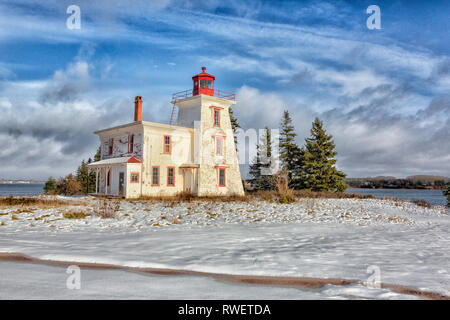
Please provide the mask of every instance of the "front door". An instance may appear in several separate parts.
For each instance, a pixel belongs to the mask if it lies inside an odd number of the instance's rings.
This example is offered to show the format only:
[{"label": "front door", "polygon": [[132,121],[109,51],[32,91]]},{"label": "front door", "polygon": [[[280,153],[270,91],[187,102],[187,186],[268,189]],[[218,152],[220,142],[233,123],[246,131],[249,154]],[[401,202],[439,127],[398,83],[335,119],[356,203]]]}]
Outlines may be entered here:
[{"label": "front door", "polygon": [[184,191],[188,192],[192,192],[191,188],[192,186],[192,176],[191,169],[187,169],[185,170],[184,171]]},{"label": "front door", "polygon": [[124,196],[124,172],[119,172],[119,196]]}]

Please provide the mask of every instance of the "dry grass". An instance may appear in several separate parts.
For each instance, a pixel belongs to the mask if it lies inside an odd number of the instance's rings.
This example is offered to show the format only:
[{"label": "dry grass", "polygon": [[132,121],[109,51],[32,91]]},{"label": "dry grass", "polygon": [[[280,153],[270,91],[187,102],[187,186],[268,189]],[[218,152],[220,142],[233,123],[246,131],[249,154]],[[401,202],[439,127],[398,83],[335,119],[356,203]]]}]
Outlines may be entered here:
[{"label": "dry grass", "polygon": [[60,199],[51,199],[40,197],[14,197],[0,197],[0,206],[17,206],[30,207],[30,206],[43,209],[60,207],[69,205],[73,206],[84,205],[84,204],[80,202],[59,200]]},{"label": "dry grass", "polygon": [[427,208],[432,208],[433,206],[431,204],[424,200],[413,200],[415,201],[411,201],[418,206],[424,207]]},{"label": "dry grass", "polygon": [[68,211],[63,213],[63,217],[67,219],[82,219],[86,218],[87,215],[83,212],[79,211]]},{"label": "dry grass", "polygon": [[289,188],[286,182],[280,179],[276,185],[277,190],[260,190],[248,192],[243,196],[236,195],[226,196],[196,196],[191,193],[182,192],[174,196],[165,196],[161,195],[149,196],[143,196],[139,198],[126,200],[130,202],[167,202],[167,207],[174,207],[177,203],[196,202],[201,202],[205,201],[212,202],[245,202],[262,201],[284,203],[291,203],[295,202],[299,199],[305,198],[340,199],[348,198],[353,199],[371,199],[375,198],[371,195],[352,194],[329,192],[316,192],[308,190],[296,190]]}]

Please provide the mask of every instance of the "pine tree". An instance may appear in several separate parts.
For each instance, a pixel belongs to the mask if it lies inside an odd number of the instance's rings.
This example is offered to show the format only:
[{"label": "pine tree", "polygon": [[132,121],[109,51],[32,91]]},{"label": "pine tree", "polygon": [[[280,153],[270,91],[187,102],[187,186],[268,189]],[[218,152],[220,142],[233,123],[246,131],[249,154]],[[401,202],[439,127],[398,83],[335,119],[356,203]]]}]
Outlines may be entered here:
[{"label": "pine tree", "polygon": [[254,188],[257,190],[264,190],[273,189],[272,169],[273,167],[274,161],[272,157],[272,142],[270,130],[266,127],[263,135],[261,139],[261,143],[256,145],[257,150],[257,154],[253,162],[250,166],[249,174],[253,177],[254,183]]},{"label": "pine tree", "polygon": [[447,206],[449,206],[450,208],[450,183],[448,183],[446,187],[443,189],[443,193],[447,198]]},{"label": "pine tree", "polygon": [[296,145],[295,141],[296,133],[295,133],[293,124],[288,111],[285,109],[281,123],[281,128],[279,144],[281,165],[282,169],[286,171],[288,175],[289,187],[297,188],[297,190],[301,186],[299,178],[300,178],[300,171],[302,167],[303,150]]},{"label": "pine tree", "polygon": [[306,139],[305,138],[306,144],[304,154],[304,160],[302,174],[302,178],[304,185],[314,191],[333,191],[342,192],[346,190],[345,177],[346,175],[342,172],[337,170],[335,166],[336,162],[334,158],[337,154],[335,151],[335,145],[331,135],[327,135],[323,127],[323,123],[317,117],[312,124],[311,137]]},{"label": "pine tree", "polygon": [[95,155],[94,156],[94,162],[96,162],[101,160],[101,146],[99,146]]},{"label": "pine tree", "polygon": [[54,178],[50,176],[48,180],[46,182],[43,188],[45,193],[48,194],[53,194],[55,192],[56,188],[56,180]]},{"label": "pine tree", "polygon": [[78,168],[76,172],[75,179],[80,183],[81,187],[81,191],[84,193],[89,193],[89,179],[88,168],[86,163],[83,159],[82,162],[80,166]]},{"label": "pine tree", "polygon": [[235,117],[232,109],[230,106],[229,111],[229,113],[231,125],[234,137],[234,141],[236,149],[236,151],[238,150],[237,147],[237,135],[236,137],[237,131],[240,127],[241,129],[241,127],[238,122],[236,117]]}]

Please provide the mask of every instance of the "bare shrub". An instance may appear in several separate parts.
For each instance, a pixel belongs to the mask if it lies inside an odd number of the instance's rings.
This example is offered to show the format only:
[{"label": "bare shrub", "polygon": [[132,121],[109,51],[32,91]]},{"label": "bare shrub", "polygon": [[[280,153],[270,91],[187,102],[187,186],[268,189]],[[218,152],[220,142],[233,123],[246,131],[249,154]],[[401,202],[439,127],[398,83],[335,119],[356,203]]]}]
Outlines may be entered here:
[{"label": "bare shrub", "polygon": [[118,212],[120,208],[120,199],[113,199],[105,198],[102,200],[100,200],[100,204],[94,207],[94,215],[98,216],[102,218],[116,218]]},{"label": "bare shrub", "polygon": [[418,206],[424,207],[427,208],[432,208],[432,205],[426,201],[424,200],[413,200],[412,202]]},{"label": "bare shrub", "polygon": [[294,194],[294,190],[289,187],[289,181],[288,172],[285,170],[281,170],[281,171],[274,175],[273,178],[273,182],[278,193],[278,202],[283,204],[287,204],[292,203],[297,201],[297,199]]}]

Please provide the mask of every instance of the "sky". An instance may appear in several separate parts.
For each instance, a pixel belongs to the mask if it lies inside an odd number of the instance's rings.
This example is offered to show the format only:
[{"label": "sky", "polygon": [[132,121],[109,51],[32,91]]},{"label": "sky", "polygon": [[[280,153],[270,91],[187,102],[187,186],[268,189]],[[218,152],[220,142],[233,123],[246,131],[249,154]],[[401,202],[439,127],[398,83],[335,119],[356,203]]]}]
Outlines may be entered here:
[{"label": "sky", "polygon": [[[421,174],[450,176],[450,5],[445,1],[252,1],[182,0],[128,1],[0,0],[0,179],[46,179],[50,176],[59,177],[75,171],[81,160],[93,156],[99,144],[95,130],[132,122],[135,96],[143,96],[143,120],[169,123],[171,109],[170,94],[192,88],[192,76],[200,72],[203,65],[216,77],[215,88],[237,93],[237,103],[233,108],[242,128],[278,128],[283,110],[288,110],[293,120],[299,146],[309,136],[313,117],[320,117],[329,135],[333,135],[337,153],[337,167],[351,177],[390,175],[398,177]],[[366,22],[371,15],[365,11],[372,4],[380,7],[381,29],[368,29]],[[66,11],[71,4],[80,7],[80,29],[69,29],[66,23],[71,14]]]}]

